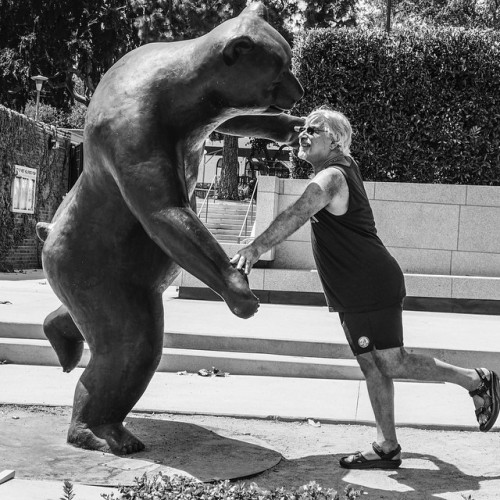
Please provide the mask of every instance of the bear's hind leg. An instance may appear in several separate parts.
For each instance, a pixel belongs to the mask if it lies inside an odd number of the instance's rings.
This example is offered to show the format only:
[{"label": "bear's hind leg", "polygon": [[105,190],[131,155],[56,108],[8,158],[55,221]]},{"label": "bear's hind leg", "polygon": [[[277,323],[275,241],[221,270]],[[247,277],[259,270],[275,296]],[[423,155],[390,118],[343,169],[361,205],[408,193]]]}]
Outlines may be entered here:
[{"label": "bear's hind leg", "polygon": [[66,307],[63,305],[55,311],[49,314],[44,321],[43,328],[45,334],[55,351],[57,355],[64,372],[69,372],[78,365],[83,353],[84,345],[84,339],[78,328],[75,324]]},{"label": "bear's hind leg", "polygon": [[101,297],[101,301],[95,302],[85,311],[92,311],[92,317],[80,318],[76,312],[78,320],[86,325],[85,333],[91,352],[91,359],[78,382],[75,392],[72,419],[68,433],[68,442],[78,447],[120,454],[128,454],[143,450],[145,445],[123,426],[123,421],[143,394],[153,375],[161,358],[163,343],[163,308],[161,293],[150,293],[141,289],[137,290],[122,283],[105,294],[93,289],[93,298]]}]

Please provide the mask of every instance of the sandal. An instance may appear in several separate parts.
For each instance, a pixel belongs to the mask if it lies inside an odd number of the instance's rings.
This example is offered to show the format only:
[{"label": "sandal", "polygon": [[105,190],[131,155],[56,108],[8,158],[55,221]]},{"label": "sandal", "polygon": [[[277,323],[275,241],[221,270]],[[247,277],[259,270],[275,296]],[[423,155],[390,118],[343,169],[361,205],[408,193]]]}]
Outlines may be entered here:
[{"label": "sandal", "polygon": [[[341,458],[339,462],[341,467],[348,469],[394,469],[399,468],[402,463],[401,459],[394,460],[393,457],[397,455],[401,452],[401,446],[399,445],[389,453],[385,453],[375,441],[372,445],[373,450],[381,459],[368,460],[359,451],[354,454]],[[352,459],[348,461],[347,459],[352,457]]]},{"label": "sandal", "polygon": [[[498,375],[493,371],[487,370],[483,368],[475,368],[481,380],[481,382],[478,388],[469,392],[470,397],[478,396],[483,399],[483,404],[475,410],[476,417],[478,421],[480,431],[485,432],[489,431],[493,426],[499,414],[500,406],[500,385]],[[484,415],[488,418],[484,423],[480,423],[479,415]],[[490,372],[490,380],[486,376],[486,372]]]}]

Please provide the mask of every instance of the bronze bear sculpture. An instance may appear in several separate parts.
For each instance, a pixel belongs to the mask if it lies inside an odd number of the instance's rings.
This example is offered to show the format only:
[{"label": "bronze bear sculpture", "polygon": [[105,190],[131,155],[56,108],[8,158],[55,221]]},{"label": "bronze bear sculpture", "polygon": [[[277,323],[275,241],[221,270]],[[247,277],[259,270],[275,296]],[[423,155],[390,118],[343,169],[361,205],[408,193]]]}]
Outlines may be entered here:
[{"label": "bronze bear sculpture", "polygon": [[45,319],[44,330],[66,372],[76,367],[82,355],[84,339],[89,345],[91,358],[76,387],[68,442],[78,447],[124,454],[142,450],[145,445],[124,427],[123,421],[144,392],[158,366],[162,353],[164,326],[162,294],[177,275],[181,267],[204,282],[223,298],[233,313],[242,318],[249,318],[258,310],[258,302],[243,276],[231,265],[225,252],[196,216],[194,192],[206,137],[215,130],[234,135],[263,137],[290,144],[298,141],[294,126],[303,123],[303,119],[285,114],[303,95],[303,89],[291,71],[291,50],[286,41],[265,20],[265,8],[259,3],[249,5],[239,16],[223,23],[204,36],[186,41],[147,44],[128,53],[109,69],[98,85],[88,109],[84,134],[84,166],[82,175],[63,201],[50,224],[38,223],[36,232],[44,242],[42,261],[48,281],[63,305]]}]

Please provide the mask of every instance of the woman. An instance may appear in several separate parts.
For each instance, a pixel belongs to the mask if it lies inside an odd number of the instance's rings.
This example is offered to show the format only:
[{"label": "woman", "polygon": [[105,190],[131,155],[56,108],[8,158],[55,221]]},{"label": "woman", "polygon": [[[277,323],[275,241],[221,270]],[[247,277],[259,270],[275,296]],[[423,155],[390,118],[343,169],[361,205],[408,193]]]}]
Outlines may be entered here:
[{"label": "woman", "polygon": [[276,218],[267,229],[250,244],[239,251],[230,261],[247,274],[261,255],[287,238],[309,220],[311,221],[311,238],[314,257],[330,311],[338,312],[346,337],[364,375],[377,425],[377,437],[371,448],[343,457],[340,462],[341,467],[353,469],[377,468],[386,469],[398,468],[401,464],[401,448],[397,439],[394,412],[394,379],[405,379],[454,383],[465,388],[473,399],[480,431],[489,431],[494,424],[499,414],[500,388],[497,373],[483,368],[467,369],[451,365],[434,358],[408,353],[403,346],[402,310],[405,293],[404,276],[399,266],[377,235],[373,214],[363,184],[359,168],[350,154],[352,131],[349,121],[342,113],[325,108],[319,108],[308,115],[299,135],[300,146],[299,157],[312,165],[315,174],[299,199]]}]

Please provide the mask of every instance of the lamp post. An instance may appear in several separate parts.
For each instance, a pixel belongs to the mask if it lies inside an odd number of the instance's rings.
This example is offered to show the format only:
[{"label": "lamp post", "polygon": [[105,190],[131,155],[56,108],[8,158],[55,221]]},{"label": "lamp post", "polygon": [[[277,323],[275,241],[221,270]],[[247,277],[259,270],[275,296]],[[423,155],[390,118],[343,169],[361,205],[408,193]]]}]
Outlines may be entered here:
[{"label": "lamp post", "polygon": [[35,116],[35,120],[38,120],[38,113],[39,109],[40,95],[42,88],[44,82],[48,80],[48,78],[40,75],[36,75],[38,76],[32,76],[31,79],[35,81],[37,94],[36,103]]}]

